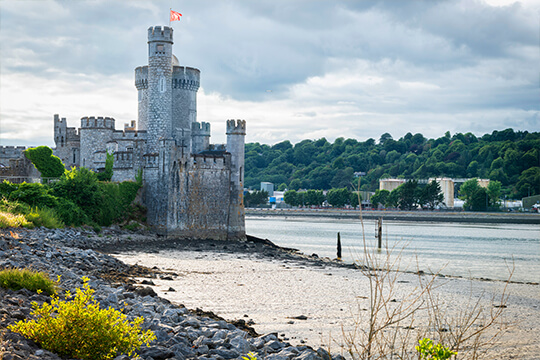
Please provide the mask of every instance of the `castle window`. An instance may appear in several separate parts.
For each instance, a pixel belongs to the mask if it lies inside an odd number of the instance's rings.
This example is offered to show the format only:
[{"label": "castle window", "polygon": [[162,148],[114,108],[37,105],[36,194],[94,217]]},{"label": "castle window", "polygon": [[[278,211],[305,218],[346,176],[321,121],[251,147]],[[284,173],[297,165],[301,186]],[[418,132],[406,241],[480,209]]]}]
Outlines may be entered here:
[{"label": "castle window", "polygon": [[159,90],[161,93],[165,92],[165,85],[166,81],[164,76],[162,76],[160,77],[159,86]]},{"label": "castle window", "polygon": [[159,52],[163,52],[164,50],[164,45],[158,44],[156,47],[156,51]]}]

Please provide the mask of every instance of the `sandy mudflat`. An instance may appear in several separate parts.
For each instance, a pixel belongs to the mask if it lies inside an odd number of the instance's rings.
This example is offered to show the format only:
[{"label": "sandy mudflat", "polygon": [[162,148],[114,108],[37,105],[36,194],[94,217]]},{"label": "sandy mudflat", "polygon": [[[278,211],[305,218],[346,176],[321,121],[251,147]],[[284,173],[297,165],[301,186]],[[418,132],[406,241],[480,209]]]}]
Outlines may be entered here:
[{"label": "sandy mudflat", "polygon": [[[359,270],[326,266],[317,266],[294,260],[272,260],[252,254],[227,254],[208,251],[162,251],[158,253],[133,252],[121,254],[116,257],[130,264],[138,264],[150,267],[154,266],[178,274],[174,280],[154,280],[156,293],[175,303],[214,312],[227,319],[253,320],[255,330],[260,334],[276,332],[293,344],[298,344],[302,341],[315,348],[330,345],[332,353],[340,353],[339,346],[342,342],[342,327],[350,333],[357,318],[364,327],[369,301],[369,281]],[[508,359],[540,359],[540,289],[539,285],[510,284],[508,290],[510,296],[507,303],[504,319],[512,324],[507,331],[494,345],[487,358]],[[448,306],[448,313],[456,315],[464,308],[472,294],[473,302],[483,293],[481,305],[489,311],[493,309],[492,295],[500,293],[505,284],[501,282],[470,281],[463,279],[444,278],[439,280],[436,293]],[[393,297],[398,303],[417,286],[418,277],[413,274],[401,273]],[[416,316],[415,328],[420,329],[426,323],[420,310]],[[294,319],[299,316],[306,316],[307,320]],[[167,291],[171,286],[176,292]]]}]

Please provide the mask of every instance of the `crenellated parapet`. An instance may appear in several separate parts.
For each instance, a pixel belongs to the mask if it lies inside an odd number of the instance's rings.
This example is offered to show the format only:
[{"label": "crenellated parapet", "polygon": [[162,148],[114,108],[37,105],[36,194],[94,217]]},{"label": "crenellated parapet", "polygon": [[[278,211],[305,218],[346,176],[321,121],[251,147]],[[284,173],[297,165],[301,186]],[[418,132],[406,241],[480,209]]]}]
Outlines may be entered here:
[{"label": "crenellated parapet", "polygon": [[148,29],[148,42],[168,42],[173,43],[173,29],[167,26],[153,26]]},{"label": "crenellated parapet", "polygon": [[140,66],[142,67],[137,67],[135,70],[135,85],[138,90],[147,89],[148,87],[148,66]]},{"label": "crenellated parapet", "polygon": [[81,129],[90,128],[110,129],[113,130],[115,129],[115,120],[114,118],[106,117],[96,117],[98,118],[91,116],[93,117],[85,117],[81,118]]},{"label": "crenellated parapet", "polygon": [[192,136],[210,136],[211,134],[211,124],[206,122],[200,122],[202,123],[197,122],[193,122],[192,125]]},{"label": "crenellated parapet", "polygon": [[25,146],[0,146],[0,157],[5,158],[17,158],[22,156],[22,154],[26,148]]},{"label": "crenellated parapet", "polygon": [[226,134],[229,135],[246,135],[246,121],[244,120],[227,120],[226,130]]},{"label": "crenellated parapet", "polygon": [[173,89],[184,89],[194,91],[198,91],[200,84],[200,70],[195,68],[190,67],[178,66],[173,67],[172,81],[172,85]]}]

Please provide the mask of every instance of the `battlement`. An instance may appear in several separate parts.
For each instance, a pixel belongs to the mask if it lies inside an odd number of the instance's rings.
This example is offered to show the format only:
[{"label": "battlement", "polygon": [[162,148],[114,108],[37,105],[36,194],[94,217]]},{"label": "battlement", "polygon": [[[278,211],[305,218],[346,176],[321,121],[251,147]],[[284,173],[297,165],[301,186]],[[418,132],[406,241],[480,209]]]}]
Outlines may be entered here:
[{"label": "battlement", "polygon": [[210,136],[211,134],[211,124],[206,122],[200,122],[202,123],[196,122],[194,122],[190,125],[192,125],[192,136]]},{"label": "battlement", "polygon": [[145,89],[149,88],[148,87],[148,66],[140,66],[142,67],[137,67],[135,70],[135,85],[138,90]]},{"label": "battlement", "polygon": [[148,43],[157,41],[173,43],[173,29],[167,26],[153,26],[155,27],[150,27],[148,30]]},{"label": "battlement", "polygon": [[143,130],[115,130],[112,135],[113,140],[129,140],[146,139],[146,137],[147,131]]},{"label": "battlement", "polygon": [[194,91],[197,91],[200,86],[200,70],[195,68],[179,66],[173,66],[172,85],[173,89],[186,89]]},{"label": "battlement", "polygon": [[91,116],[93,117],[85,117],[81,118],[81,129],[84,128],[96,128],[109,129],[114,130],[115,128],[115,120],[114,118],[106,117],[96,117],[98,118]]},{"label": "battlement", "polygon": [[23,152],[27,148],[24,146],[0,146],[0,157],[5,158],[10,158],[21,157]]},{"label": "battlement", "polygon": [[226,153],[222,153],[220,154],[192,154],[193,166],[193,170],[200,169],[208,169],[221,170],[226,169],[227,162],[225,158],[231,154]]},{"label": "battlement", "polygon": [[246,121],[244,120],[227,120],[226,129],[226,134],[229,135],[246,135]]}]

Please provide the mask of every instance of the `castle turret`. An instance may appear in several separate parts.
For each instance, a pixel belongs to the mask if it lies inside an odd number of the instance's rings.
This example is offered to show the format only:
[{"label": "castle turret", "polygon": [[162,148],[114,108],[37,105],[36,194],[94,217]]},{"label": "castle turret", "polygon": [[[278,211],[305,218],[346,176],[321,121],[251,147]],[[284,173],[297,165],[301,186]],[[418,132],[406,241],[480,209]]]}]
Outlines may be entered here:
[{"label": "castle turret", "polygon": [[199,123],[194,121],[191,125],[192,125],[192,133],[191,131],[192,139],[192,153],[196,154],[209,149],[210,145],[210,138],[211,132],[210,127],[211,129],[210,123],[203,122]]},{"label": "castle turret", "polygon": [[226,126],[227,142],[226,149],[231,155],[231,194],[229,210],[228,239],[245,239],[245,213],[243,199],[244,163],[244,152],[246,129],[246,120],[228,120]]},{"label": "castle turret", "polygon": [[56,146],[53,154],[59,157],[68,169],[74,166],[78,167],[80,159],[80,136],[74,127],[67,127],[67,122],[66,118],[60,118],[58,114],[54,114],[54,139]]},{"label": "castle turret", "polygon": [[80,158],[80,165],[89,169],[95,170],[105,163],[105,152],[100,153],[96,153],[96,150],[102,150],[107,148],[107,143],[112,140],[115,127],[115,119],[108,117],[95,117],[85,117],[81,118],[80,139],[80,147],[81,151]]},{"label": "castle turret", "polygon": [[148,97],[146,126],[148,131],[147,144],[149,153],[153,153],[158,152],[158,141],[161,139],[170,139],[172,135],[172,57],[173,29],[169,27],[156,26],[148,28],[148,84],[147,93]]},{"label": "castle turret", "polygon": [[192,124],[197,121],[197,101],[196,97],[200,82],[200,71],[194,68],[179,66],[173,66],[172,83],[173,102],[172,105],[172,120],[173,136],[176,140],[178,144],[184,147],[188,152],[190,148]]}]

